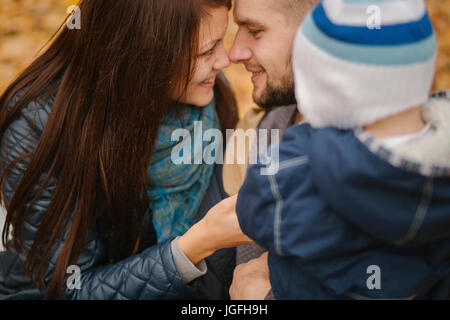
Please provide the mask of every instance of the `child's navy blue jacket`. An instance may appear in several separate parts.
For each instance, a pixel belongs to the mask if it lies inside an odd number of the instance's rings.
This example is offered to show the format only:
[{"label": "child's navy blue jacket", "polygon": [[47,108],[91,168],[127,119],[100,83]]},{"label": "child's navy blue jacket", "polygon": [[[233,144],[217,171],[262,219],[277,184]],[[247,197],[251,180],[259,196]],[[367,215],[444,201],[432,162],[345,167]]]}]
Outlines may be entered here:
[{"label": "child's navy blue jacket", "polygon": [[[447,299],[450,295],[450,169],[445,167],[429,166],[399,158],[384,148],[374,148],[372,139],[365,140],[362,133],[332,129],[313,129],[307,123],[289,128],[280,147],[280,167],[277,174],[270,176],[261,175],[262,164],[249,167],[245,182],[239,193],[237,211],[240,224],[245,234],[269,250],[270,279],[276,299],[311,299],[372,298],[393,299],[428,298]],[[373,288],[378,273],[380,289]]]}]

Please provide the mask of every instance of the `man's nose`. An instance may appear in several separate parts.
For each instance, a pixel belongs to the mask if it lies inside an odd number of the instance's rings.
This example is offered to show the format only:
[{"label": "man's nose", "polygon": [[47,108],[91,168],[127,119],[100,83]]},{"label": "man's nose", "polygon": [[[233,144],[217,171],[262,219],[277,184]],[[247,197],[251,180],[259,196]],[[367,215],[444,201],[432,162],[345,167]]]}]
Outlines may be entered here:
[{"label": "man's nose", "polygon": [[242,63],[251,59],[252,55],[252,51],[245,44],[245,43],[242,38],[238,34],[236,37],[232,47],[229,54],[229,57],[232,62],[238,64],[238,63]]}]

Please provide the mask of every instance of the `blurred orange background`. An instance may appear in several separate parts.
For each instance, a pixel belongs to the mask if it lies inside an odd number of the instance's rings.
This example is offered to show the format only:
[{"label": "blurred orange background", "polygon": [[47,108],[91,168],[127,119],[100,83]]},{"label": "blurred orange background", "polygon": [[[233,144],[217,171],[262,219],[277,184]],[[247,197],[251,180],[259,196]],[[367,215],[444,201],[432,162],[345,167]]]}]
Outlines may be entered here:
[{"label": "blurred orange background", "polygon": [[[66,16],[66,10],[69,5],[76,4],[77,0],[0,0],[0,92],[7,88],[9,83],[35,59],[39,51],[63,22]],[[442,90],[450,88],[450,0],[426,0],[438,37],[439,47],[439,55],[433,91]],[[249,74],[242,65],[232,65],[225,70],[238,99],[240,117],[244,115],[246,111],[253,103],[251,95],[252,87]],[[237,28],[230,15],[230,27],[225,41],[228,49],[231,47]]]}]

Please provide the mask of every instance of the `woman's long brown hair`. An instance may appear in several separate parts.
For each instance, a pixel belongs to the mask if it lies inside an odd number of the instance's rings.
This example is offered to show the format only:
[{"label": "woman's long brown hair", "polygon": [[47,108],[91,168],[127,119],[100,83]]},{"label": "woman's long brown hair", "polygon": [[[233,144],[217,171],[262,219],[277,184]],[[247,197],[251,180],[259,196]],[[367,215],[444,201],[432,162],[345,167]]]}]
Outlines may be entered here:
[{"label": "woman's long brown hair", "polygon": [[[81,12],[81,29],[69,30],[65,25],[50,47],[25,70],[7,89],[0,98],[0,136],[2,140],[6,130],[28,104],[33,101],[44,101],[51,96],[55,97],[48,120],[36,148],[7,164],[3,164],[2,184],[9,170],[25,159],[30,162],[11,199],[6,199],[7,215],[2,237],[5,247],[12,245],[26,255],[25,273],[43,290],[47,290],[49,297],[60,297],[63,292],[67,266],[76,262],[90,233],[99,222],[102,226],[106,257],[109,261],[116,262],[131,255],[139,239],[144,214],[149,206],[147,172],[160,124],[171,103],[171,97],[180,88],[186,88],[195,66],[198,48],[200,22],[208,7],[231,7],[231,0],[82,0],[79,5]],[[26,253],[23,244],[23,229],[26,218],[42,191],[50,183],[55,183],[54,193],[37,231],[31,249]],[[218,111],[223,129],[233,128],[236,121],[236,103],[230,90],[219,78],[215,89]],[[49,283],[44,282],[50,252],[63,236],[64,242]],[[21,91],[20,100],[10,107],[11,100]],[[7,237],[12,226],[14,240],[8,244]]]}]

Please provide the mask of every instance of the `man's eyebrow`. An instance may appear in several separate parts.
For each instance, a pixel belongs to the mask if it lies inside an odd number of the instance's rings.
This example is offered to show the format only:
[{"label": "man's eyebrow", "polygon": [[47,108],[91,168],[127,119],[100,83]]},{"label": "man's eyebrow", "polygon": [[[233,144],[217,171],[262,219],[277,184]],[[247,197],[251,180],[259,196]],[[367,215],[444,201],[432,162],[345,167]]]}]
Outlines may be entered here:
[{"label": "man's eyebrow", "polygon": [[244,26],[257,27],[264,28],[264,25],[261,23],[255,20],[253,20],[249,18],[246,18],[242,19],[236,19],[236,24],[239,26]]}]

